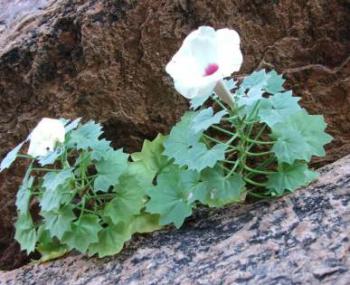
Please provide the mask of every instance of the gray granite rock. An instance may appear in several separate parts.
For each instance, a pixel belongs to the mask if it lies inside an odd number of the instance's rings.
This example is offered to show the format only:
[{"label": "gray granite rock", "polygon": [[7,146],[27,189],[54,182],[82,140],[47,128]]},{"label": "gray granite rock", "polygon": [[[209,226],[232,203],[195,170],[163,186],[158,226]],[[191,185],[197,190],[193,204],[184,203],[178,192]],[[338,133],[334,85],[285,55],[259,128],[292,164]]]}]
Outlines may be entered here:
[{"label": "gray granite rock", "polygon": [[72,255],[56,261],[38,265],[28,265],[10,272],[0,272],[0,284],[44,284],[210,284],[350,284],[350,259],[349,255],[350,245],[350,155],[335,163],[322,168],[320,178],[310,186],[286,197],[273,201],[266,201],[248,205],[234,206],[219,210],[200,210],[180,230],[168,229],[148,235],[139,236],[129,243],[122,253],[115,257],[102,259],[90,258],[80,255]]}]

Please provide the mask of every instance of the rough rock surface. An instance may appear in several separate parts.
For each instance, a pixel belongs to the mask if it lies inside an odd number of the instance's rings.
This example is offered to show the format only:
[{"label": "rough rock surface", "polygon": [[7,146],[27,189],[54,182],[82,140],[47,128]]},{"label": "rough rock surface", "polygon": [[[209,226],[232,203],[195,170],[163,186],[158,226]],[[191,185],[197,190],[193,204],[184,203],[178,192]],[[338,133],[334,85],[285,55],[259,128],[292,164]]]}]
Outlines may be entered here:
[{"label": "rough rock surface", "polygon": [[337,162],[322,169],[322,174],[318,180],[308,187],[279,200],[255,203],[250,205],[236,206],[214,211],[202,210],[180,230],[166,230],[146,236],[139,237],[129,244],[119,256],[100,260],[93,258],[89,259],[80,255],[69,257],[42,265],[28,265],[14,271],[0,273],[0,284],[33,284],[37,285],[58,284],[198,284],[349,284],[350,276],[350,155]]},{"label": "rough rock surface", "polygon": [[[318,165],[332,161],[350,152],[350,103],[348,93],[350,89],[350,26],[348,22],[350,11],[349,1],[343,0],[215,0],[98,0],[0,0],[0,159],[10,149],[23,139],[42,116],[92,118],[103,122],[109,138],[113,140],[116,146],[124,146],[131,150],[139,147],[143,138],[152,138],[158,131],[165,132],[186,108],[186,102],[172,90],[169,78],[164,74],[164,66],[188,32],[200,25],[207,24],[216,27],[228,27],[237,29],[241,35],[245,61],[241,73],[247,73],[258,67],[273,67],[287,75],[288,85],[295,90],[296,95],[303,97],[302,103],[313,113],[325,114],[331,134],[337,139],[329,146],[327,157],[314,162]],[[22,264],[21,256],[13,257],[14,252],[18,252],[18,247],[13,241],[14,198],[22,172],[20,167],[0,175],[0,268],[8,268]]]}]

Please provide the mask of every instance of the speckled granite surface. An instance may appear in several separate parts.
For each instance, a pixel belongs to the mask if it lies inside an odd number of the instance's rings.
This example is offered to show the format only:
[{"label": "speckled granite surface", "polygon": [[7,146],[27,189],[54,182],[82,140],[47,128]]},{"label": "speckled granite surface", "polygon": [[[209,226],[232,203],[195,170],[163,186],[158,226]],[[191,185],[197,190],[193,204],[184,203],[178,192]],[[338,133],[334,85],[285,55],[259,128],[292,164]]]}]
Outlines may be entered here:
[{"label": "speckled granite surface", "polygon": [[13,271],[0,273],[0,284],[60,284],[227,284],[350,284],[350,155],[322,169],[320,179],[307,188],[277,201],[265,202],[213,211],[201,210],[178,231],[171,229],[149,235],[136,237],[119,256],[102,260],[90,259],[80,255],[69,257],[42,265],[29,265]]}]

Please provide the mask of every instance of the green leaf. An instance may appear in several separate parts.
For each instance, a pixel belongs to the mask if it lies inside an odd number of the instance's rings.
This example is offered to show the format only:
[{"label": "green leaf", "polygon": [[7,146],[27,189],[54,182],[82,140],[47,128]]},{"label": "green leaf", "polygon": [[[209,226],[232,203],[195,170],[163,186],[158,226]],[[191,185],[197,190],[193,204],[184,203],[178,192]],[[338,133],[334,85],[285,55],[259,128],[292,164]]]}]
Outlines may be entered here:
[{"label": "green leaf", "polygon": [[199,142],[199,141],[203,133],[194,133],[191,127],[193,118],[197,114],[193,112],[187,112],[182,118],[180,122],[173,127],[168,138],[164,144],[165,149],[164,154],[169,157],[174,159],[176,164],[182,166],[186,166],[190,169],[199,171],[207,167],[212,167],[220,160],[224,160],[225,156],[225,150],[227,149],[227,145],[223,144],[218,144],[209,150],[204,143]]},{"label": "green leaf", "polygon": [[81,149],[85,149],[86,150],[90,148],[94,148],[99,141],[98,138],[101,136],[102,132],[102,126],[92,121],[90,121],[80,126],[76,129],[71,131],[67,143],[68,147],[73,148]]},{"label": "green leaf", "polygon": [[223,116],[227,114],[228,113],[224,110],[218,112],[214,115],[213,109],[214,108],[210,107],[209,108],[201,110],[192,120],[192,128],[195,132],[196,133],[207,130],[209,127],[220,122]]},{"label": "green leaf", "polygon": [[16,230],[15,234],[15,238],[19,243],[21,247],[21,250],[26,250],[28,254],[34,251],[38,236],[30,214],[26,213],[27,214],[20,214],[16,222],[15,226]]},{"label": "green leaf", "polygon": [[43,183],[42,185],[46,190],[55,189],[59,186],[64,184],[66,183],[73,178],[72,168],[68,168],[60,171],[54,171],[46,173],[44,177],[43,178]]},{"label": "green leaf", "polygon": [[301,110],[301,108],[298,103],[300,98],[292,96],[292,91],[288,91],[283,93],[278,93],[273,96],[271,96],[267,99],[263,99],[262,103],[259,109],[259,114],[261,121],[266,123],[267,125],[271,127],[277,123],[282,122],[291,115]]},{"label": "green leaf", "polygon": [[266,84],[264,88],[268,93],[273,94],[280,92],[284,90],[283,85],[285,81],[282,77],[282,75],[278,75],[276,72],[276,71],[273,70],[267,74],[267,79]]},{"label": "green leaf", "polygon": [[100,258],[113,255],[119,253],[123,248],[125,242],[131,239],[131,234],[128,226],[124,223],[117,224],[119,225],[108,226],[100,231],[98,235],[98,242],[94,243],[89,246],[89,256],[93,255],[97,253]]},{"label": "green leaf", "polygon": [[157,179],[157,185],[147,191],[147,193],[150,197],[149,201],[146,205],[146,211],[153,214],[160,214],[160,225],[164,225],[172,223],[178,228],[182,225],[186,217],[190,216],[192,213],[192,198],[193,194],[192,192],[194,187],[198,182],[198,172],[187,170],[182,170],[174,166],[172,166],[160,174]]},{"label": "green leaf", "polygon": [[156,174],[160,172],[168,163],[168,158],[162,155],[164,148],[163,144],[166,138],[167,137],[160,134],[152,141],[146,140],[145,139],[141,152],[138,152],[131,154],[131,157],[134,162],[138,162],[142,164],[147,172],[146,176],[148,176],[148,180],[152,181]]},{"label": "green leaf", "polygon": [[1,172],[5,169],[9,168],[15,160],[17,157],[17,155],[20,150],[25,142],[25,141],[18,145],[5,156],[0,165],[0,172]]},{"label": "green leaf", "polygon": [[303,162],[297,162],[292,165],[285,164],[279,165],[279,171],[273,174],[269,174],[268,177],[267,188],[273,190],[276,194],[281,195],[285,193],[285,191],[293,191],[302,186],[305,186],[312,181],[317,178],[318,174],[316,172],[309,170],[307,164]]},{"label": "green leaf", "polygon": [[68,249],[66,245],[61,244],[58,240],[51,237],[49,233],[45,228],[44,225],[41,225],[38,230],[38,244],[36,248],[40,253],[41,255],[39,262],[44,262],[58,258],[62,256],[68,252]]},{"label": "green leaf", "polygon": [[76,177],[80,177],[87,174],[89,166],[91,165],[92,161],[92,153],[89,151],[81,151],[74,164],[74,174]]},{"label": "green leaf", "polygon": [[53,164],[63,153],[64,151],[63,147],[58,147],[53,151],[49,152],[48,154],[44,156],[40,156],[38,159],[39,164],[42,166]]},{"label": "green leaf", "polygon": [[74,193],[73,189],[70,189],[67,184],[65,185],[59,186],[59,187],[55,189],[51,188],[49,190],[45,190],[43,193],[42,197],[40,199],[40,206],[42,211],[51,211],[58,208],[62,205],[69,203],[72,200]]},{"label": "green leaf", "polygon": [[43,178],[43,182],[42,186],[46,189],[45,190],[40,200],[41,211],[50,211],[54,209],[59,208],[61,204],[64,204],[70,201],[73,197],[73,192],[70,187],[69,183],[74,177],[71,168],[56,172],[48,172]]},{"label": "green leaf", "polygon": [[268,75],[264,69],[261,69],[263,70],[253,72],[253,73],[245,77],[242,83],[240,88],[241,88],[244,90],[249,89],[253,87],[262,88],[266,85],[267,80],[269,76]]},{"label": "green leaf", "polygon": [[247,95],[245,95],[238,97],[238,101],[237,102],[239,107],[245,106],[247,110],[246,109],[245,114],[248,113],[250,113],[251,110],[257,102],[263,99],[262,95],[264,93],[260,86],[257,86],[252,88],[248,91]]},{"label": "green leaf", "polygon": [[282,124],[275,128],[273,133],[274,137],[277,137],[277,142],[273,145],[272,150],[275,154],[279,162],[285,162],[291,164],[297,159],[309,161],[308,149],[309,147],[300,131],[291,127]]},{"label": "green leaf", "polygon": [[90,245],[99,241],[98,237],[98,233],[102,230],[102,228],[99,223],[100,222],[99,218],[95,215],[90,214],[86,214],[81,216],[78,220],[72,223],[72,230],[64,234],[62,241],[68,245],[70,249],[76,249],[85,254]]},{"label": "green leaf", "polygon": [[192,119],[199,113],[191,112],[186,112],[181,119],[172,129],[167,139],[165,140],[164,145],[165,149],[164,153],[169,156],[174,158],[178,156],[181,152],[185,151],[193,145],[197,144],[201,137],[202,133],[194,133],[192,129]]},{"label": "green leaf", "polygon": [[31,196],[31,192],[30,190],[32,186],[34,181],[34,177],[30,176],[31,177],[28,177],[30,172],[29,170],[24,178],[22,184],[19,189],[16,196],[16,206],[18,211],[22,214],[27,213],[29,208],[29,204]]},{"label": "green leaf", "polygon": [[285,81],[282,77],[282,76],[277,74],[274,70],[268,73],[263,69],[262,70],[253,72],[251,75],[246,76],[242,83],[240,88],[241,92],[250,89],[254,88],[259,89],[263,89],[267,92],[272,94],[283,91],[284,90],[283,85]]},{"label": "green leaf", "polygon": [[214,145],[211,149],[207,149],[205,145],[201,143],[199,143],[199,144],[195,146],[194,144],[193,148],[189,151],[189,157],[192,159],[188,159],[187,164],[190,170],[191,169],[200,171],[208,167],[210,168],[214,166],[217,162],[217,161],[224,160],[225,158],[225,152],[228,146],[224,144],[220,144]]},{"label": "green leaf", "polygon": [[322,115],[310,115],[304,110],[296,113],[289,117],[289,119],[287,123],[294,127],[299,129],[305,140],[309,146],[309,154],[310,160],[312,155],[319,156],[323,156],[326,154],[324,149],[324,145],[332,141],[333,137],[326,133],[325,130],[327,126]]},{"label": "green leaf", "polygon": [[144,187],[148,187],[151,186],[153,181],[155,177],[155,172],[148,169],[142,161],[136,161],[138,162],[133,162],[129,163],[126,173],[129,175],[136,177],[137,179],[143,183]]},{"label": "green leaf", "polygon": [[106,153],[110,151],[113,151],[113,148],[109,145],[112,144],[108,141],[104,139],[102,139],[95,143],[93,149],[91,158],[98,161],[103,159],[104,158]]},{"label": "green leaf", "polygon": [[95,166],[98,174],[94,182],[94,190],[97,191],[107,192],[111,186],[118,184],[119,178],[125,171],[128,165],[128,156],[129,155],[125,154],[121,149],[116,151],[113,150],[106,152],[102,160],[98,161]]},{"label": "green leaf", "polygon": [[235,81],[231,78],[230,79],[226,79],[223,81],[227,89],[231,91],[232,90],[236,88],[237,86],[237,82]]},{"label": "green leaf", "polygon": [[194,198],[202,203],[211,207],[220,207],[233,202],[241,202],[241,196],[245,189],[245,184],[243,180],[239,174],[234,173],[229,177],[226,178],[221,170],[215,168],[213,169],[205,169],[201,174],[201,182],[196,187],[194,193]]},{"label": "green leaf", "polygon": [[120,183],[115,187],[116,191],[115,196],[106,206],[104,210],[104,215],[108,217],[112,220],[113,224],[117,224],[121,222],[126,222],[130,220],[133,216],[140,213],[141,209],[144,205],[144,191],[143,186],[137,178],[132,176],[126,175],[120,176]]},{"label": "green leaf", "polygon": [[72,121],[68,120],[64,123],[65,125],[65,132],[66,134],[73,130],[77,128],[81,120],[81,118],[78,118]]},{"label": "green leaf", "polygon": [[131,233],[148,233],[153,232],[162,228],[160,224],[160,216],[158,215],[153,215],[146,213],[142,213],[142,214],[135,216],[133,220],[130,223]]},{"label": "green leaf", "polygon": [[45,226],[48,231],[49,231],[51,236],[53,237],[55,236],[61,239],[65,233],[71,230],[71,227],[72,221],[76,219],[76,218],[73,212],[73,207],[72,205],[68,205],[61,208],[47,212],[41,212],[41,216],[43,216],[45,220]]},{"label": "green leaf", "polygon": [[273,125],[272,132],[272,137],[278,140],[272,148],[280,162],[286,162],[291,164],[296,160],[302,160],[309,161],[313,155],[318,156],[325,156],[324,145],[332,141],[332,137],[325,132],[326,124],[322,116],[316,115],[308,115],[304,109],[291,115],[282,122]]},{"label": "green leaf", "polygon": [[195,110],[204,104],[208,99],[208,98],[212,96],[212,94],[210,94],[210,95],[198,97],[198,96],[193,98],[190,100],[191,108],[191,109]]}]

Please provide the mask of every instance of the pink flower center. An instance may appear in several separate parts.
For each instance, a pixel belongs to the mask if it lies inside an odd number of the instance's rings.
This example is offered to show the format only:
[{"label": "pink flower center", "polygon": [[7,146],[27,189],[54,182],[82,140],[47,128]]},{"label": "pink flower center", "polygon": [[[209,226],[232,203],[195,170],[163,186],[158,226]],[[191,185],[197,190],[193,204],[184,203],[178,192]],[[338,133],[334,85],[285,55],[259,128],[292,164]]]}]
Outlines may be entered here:
[{"label": "pink flower center", "polygon": [[203,76],[209,76],[215,73],[219,68],[219,66],[217,64],[213,63],[211,64],[209,64],[205,69],[205,75]]}]

